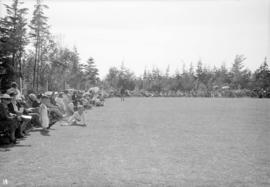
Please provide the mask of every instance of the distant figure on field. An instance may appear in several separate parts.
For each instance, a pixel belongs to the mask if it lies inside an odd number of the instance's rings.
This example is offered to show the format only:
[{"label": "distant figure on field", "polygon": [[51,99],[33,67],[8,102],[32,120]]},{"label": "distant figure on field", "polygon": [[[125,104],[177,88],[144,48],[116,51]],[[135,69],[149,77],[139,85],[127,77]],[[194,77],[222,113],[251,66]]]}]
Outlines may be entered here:
[{"label": "distant figure on field", "polygon": [[125,94],[125,90],[123,86],[120,90],[121,100],[121,102],[124,101]]}]

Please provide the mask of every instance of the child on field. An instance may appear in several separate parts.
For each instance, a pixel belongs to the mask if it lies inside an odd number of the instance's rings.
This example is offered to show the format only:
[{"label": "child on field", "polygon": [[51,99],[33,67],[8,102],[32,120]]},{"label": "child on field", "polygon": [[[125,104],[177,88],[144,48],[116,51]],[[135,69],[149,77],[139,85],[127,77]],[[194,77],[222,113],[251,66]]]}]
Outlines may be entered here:
[{"label": "child on field", "polygon": [[74,112],[74,113],[69,120],[69,125],[73,125],[86,126],[85,118],[84,113],[84,107],[82,105],[78,105],[78,111]]}]

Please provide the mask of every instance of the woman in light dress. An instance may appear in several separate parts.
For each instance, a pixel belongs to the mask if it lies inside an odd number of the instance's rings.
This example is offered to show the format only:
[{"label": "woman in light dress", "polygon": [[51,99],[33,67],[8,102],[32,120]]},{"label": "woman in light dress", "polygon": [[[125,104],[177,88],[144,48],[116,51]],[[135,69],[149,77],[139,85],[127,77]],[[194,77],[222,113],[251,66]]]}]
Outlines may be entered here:
[{"label": "woman in light dress", "polygon": [[65,117],[67,117],[73,115],[74,111],[74,106],[71,99],[68,94],[68,91],[64,91],[63,97],[64,109],[65,113]]},{"label": "woman in light dress", "polygon": [[42,96],[41,98],[40,113],[39,111],[40,115],[40,119],[41,125],[44,131],[48,131],[49,124],[50,120],[49,122],[48,111],[47,106],[45,104],[47,99],[50,99],[46,96]]}]

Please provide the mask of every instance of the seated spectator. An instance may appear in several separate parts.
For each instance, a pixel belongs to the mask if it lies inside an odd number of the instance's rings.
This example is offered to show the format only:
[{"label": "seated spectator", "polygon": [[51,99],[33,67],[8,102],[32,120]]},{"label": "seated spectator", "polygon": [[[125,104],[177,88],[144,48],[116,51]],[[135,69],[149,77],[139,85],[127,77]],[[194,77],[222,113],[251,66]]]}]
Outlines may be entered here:
[{"label": "seated spectator", "polygon": [[95,97],[93,99],[95,106],[104,106],[104,97],[103,99],[101,95],[95,95]]},{"label": "seated spectator", "polygon": [[64,113],[64,108],[65,108],[63,99],[63,95],[64,94],[60,93],[58,95],[57,94],[55,98],[56,104],[59,108],[62,113]]},{"label": "seated spectator", "polygon": [[64,107],[65,113],[65,117],[67,117],[73,115],[74,111],[74,104],[73,104],[71,99],[70,98],[68,94],[68,92],[69,91],[65,90],[63,96]]},{"label": "seated spectator", "polygon": [[81,98],[80,102],[81,100],[81,105],[83,105],[85,109],[91,109],[92,107],[92,106],[89,101],[85,98],[83,98],[85,97]]},{"label": "seated spectator", "polygon": [[31,106],[34,108],[38,108],[40,106],[41,102],[40,100],[41,96],[40,94],[38,97],[34,94],[32,93],[33,94],[29,94],[29,98],[31,103]]},{"label": "seated spectator", "polygon": [[49,113],[51,113],[53,116],[54,117],[58,119],[62,119],[63,118],[63,114],[61,112],[58,108],[58,106],[54,105],[50,102],[50,98],[47,96],[48,99],[45,99],[44,102],[46,103],[43,103],[47,106]]},{"label": "seated spectator", "polygon": [[56,105],[56,100],[55,99],[57,94],[54,90],[49,98],[50,98],[50,103],[54,105]]},{"label": "seated spectator", "polygon": [[11,88],[7,90],[7,94],[12,93],[16,93],[16,100],[19,99],[23,98],[22,97],[21,91],[18,89],[18,86],[16,82],[12,82],[11,84]]},{"label": "seated spectator", "polygon": [[85,118],[84,113],[84,107],[82,105],[78,105],[78,111],[74,112],[74,113],[69,120],[69,125],[73,125],[86,126]]},{"label": "seated spectator", "polygon": [[75,113],[74,106],[74,105],[71,101],[67,106],[66,112],[67,116],[69,116],[73,115],[74,111]]},{"label": "seated spectator", "polygon": [[18,133],[17,137],[20,138],[24,137],[27,134],[26,129],[27,125],[29,124],[32,117],[31,116],[23,115],[24,111],[24,109],[16,100],[16,93],[10,93],[11,101],[8,105],[9,112],[15,115],[16,115],[18,122],[19,127],[18,129]]},{"label": "seated spectator", "polygon": [[31,124],[28,129],[32,129],[33,126],[38,127],[40,127],[41,126],[40,121],[39,111],[39,107],[35,108],[29,107],[29,104],[28,106],[25,100],[19,100],[21,99],[17,100],[17,103],[24,108],[23,114],[26,115],[32,116],[32,118],[29,124]]},{"label": "seated spectator", "polygon": [[72,100],[74,107],[75,110],[77,110],[78,102],[78,96],[76,91],[74,91],[72,96]]},{"label": "seated spectator", "polygon": [[9,132],[9,136],[10,140],[12,143],[16,143],[15,132],[17,128],[17,123],[15,115],[10,114],[8,110],[8,105],[11,101],[11,97],[8,94],[4,94],[0,96],[1,100],[0,107],[0,130],[2,131],[6,130]]}]

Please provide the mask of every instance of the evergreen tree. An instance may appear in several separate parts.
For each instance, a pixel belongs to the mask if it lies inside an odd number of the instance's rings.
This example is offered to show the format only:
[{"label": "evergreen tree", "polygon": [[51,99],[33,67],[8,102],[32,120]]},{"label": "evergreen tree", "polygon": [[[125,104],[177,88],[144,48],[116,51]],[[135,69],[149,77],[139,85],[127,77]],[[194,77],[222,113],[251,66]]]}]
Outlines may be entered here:
[{"label": "evergreen tree", "polygon": [[33,86],[34,90],[38,91],[38,86],[39,82],[38,78],[39,72],[39,67],[41,63],[42,59],[42,50],[46,49],[45,42],[47,41],[49,34],[49,27],[47,22],[49,18],[45,16],[44,9],[48,9],[48,5],[42,4],[41,0],[37,0],[33,14],[33,17],[29,26],[31,30],[30,35],[34,42],[35,54],[34,62],[33,75]]},{"label": "evergreen tree", "polygon": [[254,75],[255,81],[254,85],[255,89],[259,90],[261,89],[266,90],[270,89],[270,72],[269,67],[267,61],[267,59],[266,56],[264,61],[259,68],[255,71]]},{"label": "evergreen tree", "polygon": [[87,62],[84,66],[83,64],[84,74],[88,87],[95,86],[96,86],[99,79],[98,76],[99,75],[98,70],[96,67],[94,60],[91,56],[87,61]]},{"label": "evergreen tree", "polygon": [[5,4],[7,15],[3,18],[0,19],[0,34],[0,59],[2,63],[1,66],[4,70],[5,68],[8,72],[8,76],[6,76],[7,82],[12,80],[13,81],[20,77],[21,77],[21,68],[22,58],[24,51],[25,46],[28,44],[27,34],[26,29],[27,21],[26,17],[28,9],[26,8],[20,8],[20,4],[24,4],[18,0],[13,0],[13,3],[10,5]]},{"label": "evergreen tree", "polygon": [[245,73],[243,69],[244,67],[243,62],[246,58],[242,55],[236,55],[234,62],[232,66],[231,73],[230,71],[231,77],[231,84],[232,88],[237,89],[241,88],[242,78],[243,73]]}]

